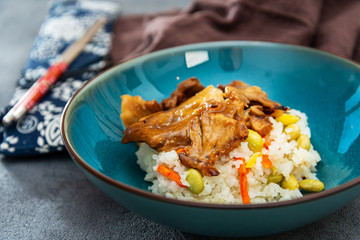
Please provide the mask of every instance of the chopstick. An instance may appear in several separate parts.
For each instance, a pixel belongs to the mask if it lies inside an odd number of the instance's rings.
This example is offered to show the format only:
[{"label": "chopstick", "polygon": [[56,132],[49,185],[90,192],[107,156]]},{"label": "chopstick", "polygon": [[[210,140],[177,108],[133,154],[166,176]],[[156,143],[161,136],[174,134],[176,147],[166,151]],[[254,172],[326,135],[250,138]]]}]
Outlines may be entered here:
[{"label": "chopstick", "polygon": [[2,123],[6,126],[10,125],[12,122],[17,121],[32,108],[36,105],[36,104],[46,93],[50,88],[59,78],[67,69],[70,65],[82,51],[88,42],[92,39],[99,29],[100,29],[106,24],[107,20],[104,16],[96,20],[86,31],[82,36],[82,37],[78,39],[66,49],[53,65],[52,64],[45,74],[35,82],[32,86],[18,101],[9,111],[2,119]]}]

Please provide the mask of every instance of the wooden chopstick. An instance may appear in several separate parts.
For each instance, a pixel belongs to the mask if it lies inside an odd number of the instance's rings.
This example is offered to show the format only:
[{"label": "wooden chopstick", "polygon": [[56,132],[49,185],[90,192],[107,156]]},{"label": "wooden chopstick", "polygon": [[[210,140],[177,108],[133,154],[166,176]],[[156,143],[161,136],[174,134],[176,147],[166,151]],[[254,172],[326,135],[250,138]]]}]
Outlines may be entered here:
[{"label": "wooden chopstick", "polygon": [[13,121],[17,121],[33,107],[36,105],[36,104],[67,69],[70,65],[82,51],[88,42],[92,39],[99,29],[103,27],[107,21],[106,17],[102,17],[97,19],[92,26],[88,28],[86,32],[77,40],[67,48],[54,64],[50,67],[44,75],[35,82],[32,86],[18,101],[3,118],[2,121],[5,126],[10,125]]}]

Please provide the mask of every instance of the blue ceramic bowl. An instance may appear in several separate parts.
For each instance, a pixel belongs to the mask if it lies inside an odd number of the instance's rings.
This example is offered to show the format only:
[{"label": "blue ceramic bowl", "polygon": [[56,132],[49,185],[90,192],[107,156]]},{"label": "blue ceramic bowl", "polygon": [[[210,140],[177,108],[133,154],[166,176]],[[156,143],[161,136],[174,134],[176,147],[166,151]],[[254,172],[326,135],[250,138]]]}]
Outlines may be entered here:
[{"label": "blue ceramic bowl", "polygon": [[[214,42],[183,46],[152,53],[121,64],[101,74],[88,82],[74,95],[65,108],[62,119],[62,133],[64,142],[75,163],[96,186],[121,205],[145,217],[180,230],[198,234],[216,236],[260,236],[290,230],[317,220],[337,210],[359,195],[360,187],[360,67],[351,62],[327,53],[296,46],[258,42]],[[143,180],[145,173],[137,166],[135,152],[137,148],[136,144],[121,144],[123,127],[120,116],[121,94],[139,95],[148,100],[155,99],[159,101],[169,96],[179,82],[193,76],[197,76],[204,85],[226,84],[235,79],[242,80],[250,84],[259,86],[268,93],[269,98],[306,113],[312,132],[312,143],[323,159],[318,166],[318,176],[326,185],[325,191],[304,196],[299,199],[274,203],[250,205],[224,205],[197,203],[171,199],[155,195],[148,191],[148,183]]]}]

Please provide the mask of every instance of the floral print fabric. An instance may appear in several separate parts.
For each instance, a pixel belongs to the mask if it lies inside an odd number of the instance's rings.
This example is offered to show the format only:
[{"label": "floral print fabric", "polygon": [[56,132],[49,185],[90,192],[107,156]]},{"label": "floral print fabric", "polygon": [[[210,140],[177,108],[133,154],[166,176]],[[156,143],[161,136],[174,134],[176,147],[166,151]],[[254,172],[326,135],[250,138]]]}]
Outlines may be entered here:
[{"label": "floral print fabric", "polygon": [[72,43],[81,36],[92,23],[100,16],[106,16],[109,20],[108,24],[103,29],[99,30],[95,37],[86,45],[82,52],[70,66],[67,71],[41,100],[39,103],[17,122],[7,127],[0,125],[0,151],[5,155],[10,156],[35,155],[53,152],[62,151],[64,147],[61,137],[60,130],[60,120],[63,109],[67,102],[76,91],[88,80],[93,77],[107,66],[107,58],[111,45],[111,22],[119,13],[119,7],[115,2],[97,1],[55,1],[49,9],[49,13],[44,21],[30,53],[28,61],[14,94],[8,106],[4,108],[0,116],[1,118],[6,113],[37,79],[41,77],[61,53]]}]

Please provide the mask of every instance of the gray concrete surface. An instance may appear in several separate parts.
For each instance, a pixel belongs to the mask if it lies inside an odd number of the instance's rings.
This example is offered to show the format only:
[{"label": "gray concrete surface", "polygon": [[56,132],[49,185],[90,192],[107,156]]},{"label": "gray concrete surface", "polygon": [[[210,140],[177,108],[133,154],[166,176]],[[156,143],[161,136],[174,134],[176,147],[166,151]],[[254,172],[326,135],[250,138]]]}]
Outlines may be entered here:
[{"label": "gray concrete surface", "polygon": [[[57,155],[27,158],[11,159],[0,155],[0,239],[160,239],[182,239],[187,240],[204,239],[214,239],[181,232],[158,224],[141,217],[119,206],[91,184],[74,164],[66,152]],[[48,7],[48,0],[0,0],[0,106],[5,106],[9,100],[15,87],[15,83],[26,60],[31,47]],[[270,240],[293,239],[346,239],[351,240],[360,239],[360,198],[357,198],[345,207],[331,215],[321,220],[301,228],[288,232],[258,239]],[[124,14],[144,12],[153,12],[178,7],[186,6],[190,1],[162,0],[118,0],[122,5]],[[212,220],[209,219],[209,228]]]}]

